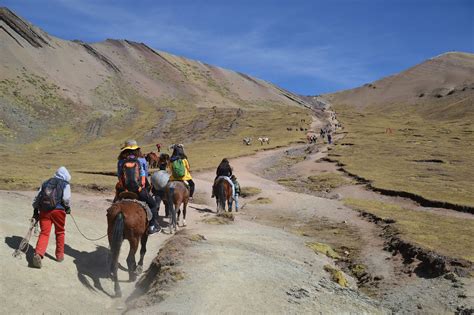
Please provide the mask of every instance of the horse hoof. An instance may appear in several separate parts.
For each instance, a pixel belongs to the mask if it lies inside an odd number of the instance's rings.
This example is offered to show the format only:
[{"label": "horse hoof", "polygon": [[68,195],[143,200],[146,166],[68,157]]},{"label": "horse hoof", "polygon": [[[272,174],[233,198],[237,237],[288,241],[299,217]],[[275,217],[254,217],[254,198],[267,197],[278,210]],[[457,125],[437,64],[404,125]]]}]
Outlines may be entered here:
[{"label": "horse hoof", "polygon": [[122,297],[122,293],[119,289],[119,291],[116,291],[115,294],[115,298],[121,298]]},{"label": "horse hoof", "polygon": [[139,274],[141,274],[143,271],[143,266],[139,265],[138,265],[136,269],[136,273]]},{"label": "horse hoof", "polygon": [[183,219],[183,225],[181,226],[185,227],[186,225],[186,223]]}]

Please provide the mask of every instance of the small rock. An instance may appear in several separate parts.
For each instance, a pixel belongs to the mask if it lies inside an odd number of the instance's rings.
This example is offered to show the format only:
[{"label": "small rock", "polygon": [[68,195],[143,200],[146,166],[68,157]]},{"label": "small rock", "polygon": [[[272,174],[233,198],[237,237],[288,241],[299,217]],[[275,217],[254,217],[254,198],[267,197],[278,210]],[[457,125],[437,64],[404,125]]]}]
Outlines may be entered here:
[{"label": "small rock", "polygon": [[350,253],[346,250],[345,252],[344,250],[344,255],[348,256],[349,254]]},{"label": "small rock", "polygon": [[380,281],[384,279],[384,276],[380,275],[374,276],[374,281]]},{"label": "small rock", "polygon": [[421,310],[422,308],[423,310],[423,306],[421,304],[417,304],[417,308]]},{"label": "small rock", "polygon": [[444,277],[445,279],[450,280],[453,282],[457,282],[458,280],[456,274],[452,272],[445,274]]},{"label": "small rock", "polygon": [[345,220],[341,223],[346,224],[347,224],[347,221]]},{"label": "small rock", "polygon": [[462,299],[467,298],[467,295],[463,293],[462,293],[457,296],[460,298],[464,298]]}]

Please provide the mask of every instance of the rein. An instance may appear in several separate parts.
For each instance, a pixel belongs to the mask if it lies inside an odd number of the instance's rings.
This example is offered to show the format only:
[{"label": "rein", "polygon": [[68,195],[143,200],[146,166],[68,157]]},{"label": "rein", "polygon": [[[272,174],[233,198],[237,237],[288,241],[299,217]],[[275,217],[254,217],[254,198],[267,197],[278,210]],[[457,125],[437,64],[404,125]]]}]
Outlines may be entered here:
[{"label": "rein", "polygon": [[69,214],[73,220],[74,223],[76,227],[79,232],[86,240],[93,241],[97,241],[101,239],[102,239],[108,235],[109,234],[105,234],[104,236],[94,239],[89,238],[83,234],[78,225],[73,215],[71,213]]}]

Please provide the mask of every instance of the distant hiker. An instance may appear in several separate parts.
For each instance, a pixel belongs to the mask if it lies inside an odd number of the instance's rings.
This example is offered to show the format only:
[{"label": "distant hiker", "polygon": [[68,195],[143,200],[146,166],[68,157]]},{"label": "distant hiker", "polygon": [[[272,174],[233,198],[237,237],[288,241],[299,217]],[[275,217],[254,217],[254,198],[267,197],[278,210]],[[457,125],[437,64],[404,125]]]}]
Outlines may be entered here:
[{"label": "distant hiker", "polygon": [[224,158],[220,163],[216,171],[216,177],[215,177],[212,189],[212,193],[211,198],[215,198],[215,184],[218,178],[221,177],[225,178],[228,181],[232,188],[232,196],[236,195],[235,194],[235,190],[234,185],[231,179],[232,173],[232,168],[227,158]]},{"label": "distant hiker", "polygon": [[160,152],[161,148],[161,144],[159,143],[156,144],[157,152]]},{"label": "distant hiker", "polygon": [[160,231],[161,229],[158,223],[157,205],[155,201],[149,193],[147,187],[149,186],[147,178],[148,172],[146,161],[142,156],[140,148],[135,140],[127,140],[124,144],[118,157],[117,168],[118,183],[116,185],[116,194],[114,202],[118,200],[120,193],[125,192],[135,193],[140,201],[146,202],[150,209],[153,217],[149,225],[149,235]]},{"label": "distant hiker", "polygon": [[182,181],[189,186],[189,190],[190,194],[189,196],[189,200],[192,201],[195,188],[195,184],[192,179],[190,172],[190,166],[186,155],[184,152],[184,147],[180,144],[173,145],[174,146],[172,155],[170,159],[170,164],[171,174],[170,181]]},{"label": "distant hiker", "polygon": [[240,185],[238,181],[237,182],[237,177],[234,175],[233,175],[230,177],[234,186],[234,194],[235,208],[238,213],[239,209],[239,206],[238,201],[241,190],[240,189]]},{"label": "distant hiker", "polygon": [[330,132],[327,133],[328,144],[332,144],[332,136]]},{"label": "distant hiker", "polygon": [[71,179],[69,172],[65,167],[61,166],[55,173],[54,177],[47,180],[42,184],[32,204],[34,210],[33,217],[39,222],[41,231],[37,243],[32,263],[35,268],[42,268],[42,260],[45,254],[49,240],[52,225],[54,224],[56,240],[56,248],[55,255],[57,263],[63,261],[64,257],[65,229],[66,215],[71,212],[70,206],[71,192],[69,183]]}]

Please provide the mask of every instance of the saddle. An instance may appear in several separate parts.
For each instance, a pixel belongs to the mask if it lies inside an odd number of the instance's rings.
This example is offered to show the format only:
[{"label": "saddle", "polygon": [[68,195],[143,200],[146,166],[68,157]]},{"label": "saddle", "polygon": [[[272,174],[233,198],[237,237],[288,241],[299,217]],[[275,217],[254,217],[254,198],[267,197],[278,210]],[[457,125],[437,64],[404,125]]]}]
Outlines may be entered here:
[{"label": "saddle", "polygon": [[[146,214],[147,220],[148,222],[151,221],[153,215],[152,214],[151,210],[147,204],[146,202],[140,201],[136,199],[125,198],[121,199],[120,199],[114,203],[118,203],[133,202],[138,204],[142,207]],[[129,193],[131,192],[124,192],[118,195],[120,197],[125,193]],[[130,193],[132,194],[134,194],[134,193]]]}]

